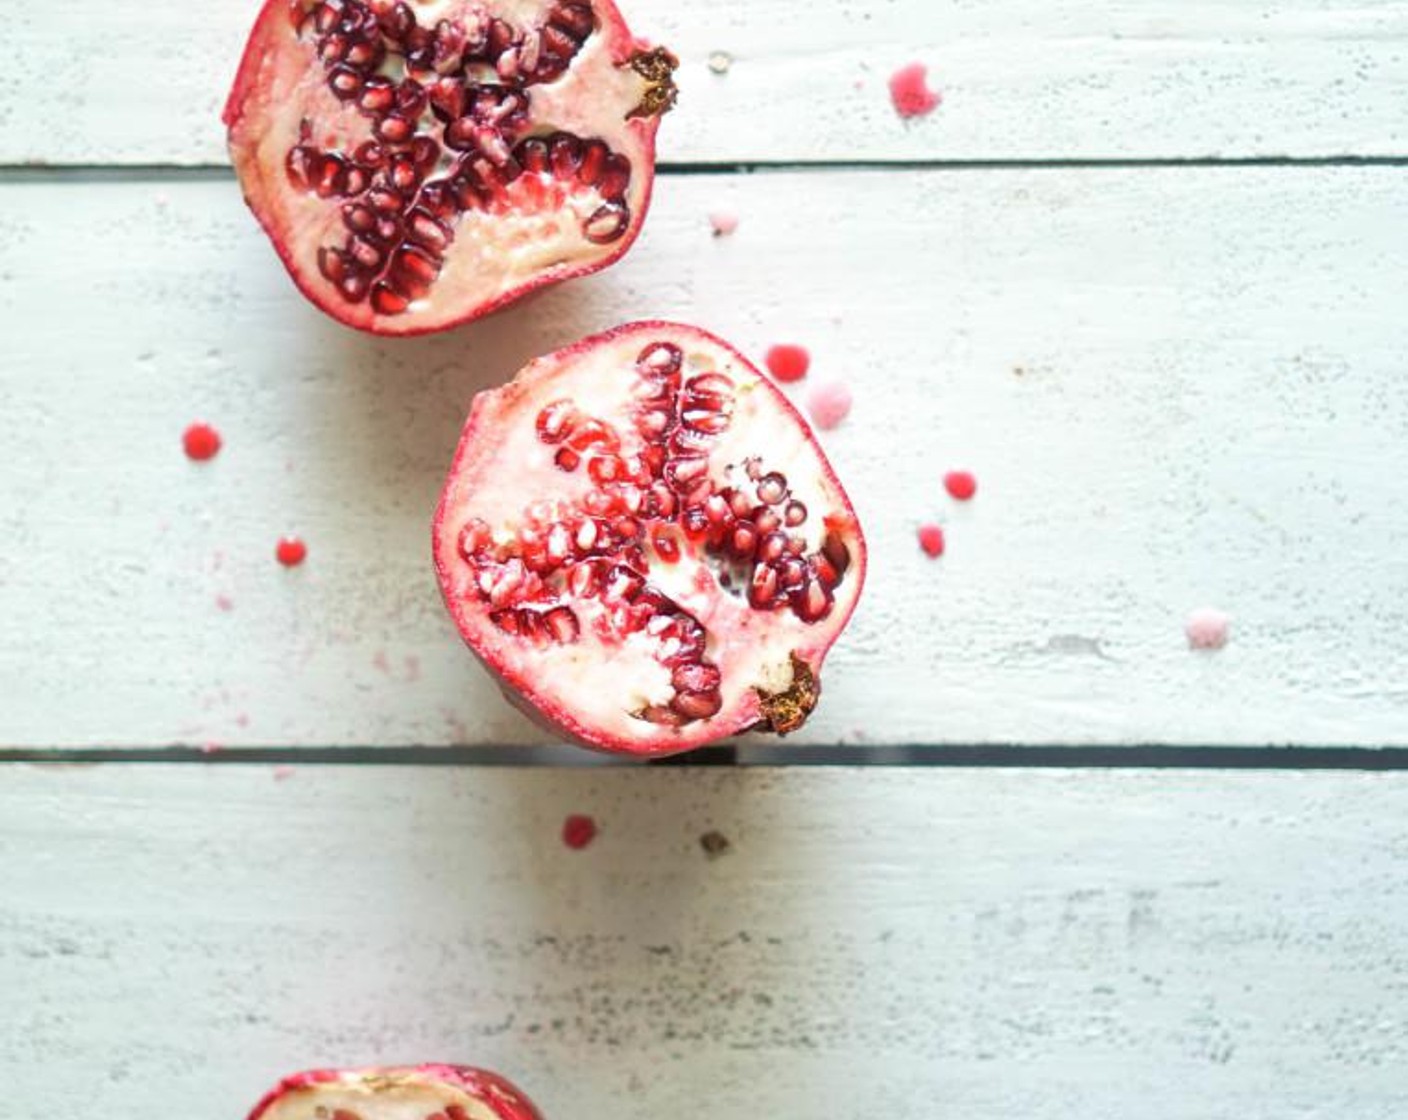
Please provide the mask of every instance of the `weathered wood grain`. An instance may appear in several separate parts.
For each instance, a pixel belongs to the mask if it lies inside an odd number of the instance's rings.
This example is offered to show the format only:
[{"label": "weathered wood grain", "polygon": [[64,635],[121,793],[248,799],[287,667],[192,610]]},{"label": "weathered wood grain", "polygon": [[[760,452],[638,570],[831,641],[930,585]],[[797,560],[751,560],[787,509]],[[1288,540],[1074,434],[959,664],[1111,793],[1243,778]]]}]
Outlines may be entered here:
[{"label": "weathered wood grain", "polygon": [[[1401,0],[1326,3],[1321,0],[1166,0],[1159,4],[1029,0],[974,4],[958,0],[719,0],[706,4],[631,0],[623,5],[637,32],[671,45],[682,58],[680,107],[662,131],[662,157],[673,161],[1019,159],[1408,155],[1408,5]],[[61,5],[10,5],[5,29],[12,48],[0,89],[0,163],[198,163],[225,160],[219,111],[258,5],[255,0],[222,0],[201,5],[198,20],[187,5],[161,4],[135,9],[98,0],[71,0]],[[885,80],[896,67],[914,60],[927,62],[945,105],[926,121],[902,122],[890,108]],[[710,72],[707,59],[719,50],[734,58],[726,76]]]},{"label": "weathered wood grain", "polygon": [[[857,503],[872,541],[871,583],[851,629],[833,654],[825,699],[803,741],[865,743],[1408,744],[1408,324],[1408,178],[1396,169],[1055,170],[709,176],[668,181],[641,243],[623,264],[458,333],[407,342],[378,341],[337,328],[298,298],[229,183],[31,183],[0,186],[0,313],[11,327],[0,369],[0,441],[6,449],[0,561],[0,744],[15,745],[530,743],[541,735],[500,699],[445,619],[428,560],[428,520],[472,393],[502,380],[531,356],[631,317],[681,317],[714,329],[755,355],[780,338],[811,346],[815,380],[844,379],[857,393],[853,417],[824,440]],[[1181,634],[1185,613],[1206,603],[1233,613],[1233,643],[1219,655],[1190,653]],[[178,434],[196,416],[213,420],[228,443],[211,465],[186,462]],[[982,490],[967,508],[947,501],[938,481],[955,464],[976,470]],[[949,524],[950,553],[937,564],[919,554],[914,527],[931,516]],[[290,573],[272,562],[275,539],[292,530],[310,541],[309,564]],[[713,240],[704,213],[723,199],[744,218],[732,239]]]},{"label": "weathered wood grain", "polygon": [[[277,781],[269,767],[0,768],[0,1077],[9,1117],[59,1116],[93,1100],[111,1120],[236,1117],[279,1072],[310,1064],[438,1059],[477,1060],[513,1074],[560,1120],[862,1116],[1126,1120],[1131,1115],[1228,1120],[1314,1116],[1396,1120],[1408,1107],[1408,779],[1402,775],[936,771],[538,771],[310,767]],[[565,813],[595,814],[602,834],[586,852],[568,852],[556,838]],[[710,861],[697,840],[708,829],[728,837],[730,852]]]}]

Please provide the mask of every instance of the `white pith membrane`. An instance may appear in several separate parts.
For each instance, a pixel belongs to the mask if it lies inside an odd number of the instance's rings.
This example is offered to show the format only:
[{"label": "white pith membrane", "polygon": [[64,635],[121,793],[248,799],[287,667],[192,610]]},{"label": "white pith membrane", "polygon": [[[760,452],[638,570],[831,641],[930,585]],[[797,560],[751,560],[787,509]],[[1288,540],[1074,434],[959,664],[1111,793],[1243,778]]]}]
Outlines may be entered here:
[{"label": "white pith membrane", "polygon": [[[410,1071],[405,1073],[348,1073],[334,1081],[321,1081],[287,1089],[271,1102],[259,1116],[259,1120],[503,1120],[503,1114],[465,1087]],[[522,1106],[522,1115],[527,1115],[526,1106]]]},{"label": "white pith membrane", "polygon": [[[502,76],[486,58],[468,54],[428,68],[424,52],[408,67],[406,41],[364,32],[374,8],[388,0],[271,0],[256,26],[227,111],[232,158],[249,204],[274,241],[299,286],[319,305],[344,322],[381,333],[415,333],[462,321],[543,283],[598,268],[623,252],[637,233],[647,205],[657,114],[630,116],[660,85],[631,66],[649,51],[633,41],[613,6],[605,0],[438,0],[406,4],[418,28],[438,30],[442,20],[483,44],[487,17],[503,21],[517,44],[558,42],[571,57],[560,74]],[[453,147],[448,140],[452,123],[428,106],[410,114],[416,133],[401,143],[374,134],[389,110],[371,110],[361,103],[369,84],[382,78],[401,88],[412,82],[428,93],[438,81],[464,82],[464,129]],[[576,159],[549,160],[543,170],[522,170],[523,142],[564,139]],[[347,42],[385,56],[358,69],[346,62]],[[588,8],[592,24],[580,42],[553,19],[570,22]],[[343,101],[329,85],[337,68],[362,91]],[[400,225],[376,227],[344,212],[357,205]],[[376,189],[394,189],[405,204],[399,209],[371,204]],[[413,145],[424,136],[437,144],[414,172]],[[442,223],[440,231],[407,218],[417,208]],[[606,152],[593,157],[583,183],[582,155],[599,144]],[[399,298],[405,306],[384,314],[376,309]],[[598,178],[594,170],[609,161],[615,166]],[[367,156],[369,142],[379,149],[379,162]],[[394,186],[392,161],[403,156]],[[518,110],[496,118],[506,104]]]},{"label": "white pith membrane", "polygon": [[[532,362],[507,387],[477,396],[436,520],[434,550],[446,600],[470,646],[554,724],[595,746],[646,753],[679,751],[761,724],[791,731],[814,705],[821,661],[853,609],[864,579],[865,549],[850,503],[803,421],[764,377],[724,343],[693,327],[643,322]],[[665,447],[684,439],[686,455],[671,454],[662,473],[645,470],[640,414],[660,402],[658,379],[641,374],[637,359],[661,344],[677,347],[682,360]],[[672,624],[680,614],[703,629],[701,661],[719,669],[716,699],[696,673],[682,683],[675,671],[691,643],[689,623]],[[790,693],[802,708],[795,723],[774,718],[766,697]],[[626,464],[627,483],[594,481],[592,458]],[[565,435],[545,441],[538,418],[572,415]],[[608,425],[620,446],[614,455],[592,420]],[[764,568],[793,561],[774,585]],[[742,524],[754,526],[753,544],[732,532]],[[676,508],[661,517],[659,502],[672,494]],[[779,560],[772,533],[789,540]],[[732,511],[718,531],[721,502]],[[578,566],[594,573],[578,581]]]}]

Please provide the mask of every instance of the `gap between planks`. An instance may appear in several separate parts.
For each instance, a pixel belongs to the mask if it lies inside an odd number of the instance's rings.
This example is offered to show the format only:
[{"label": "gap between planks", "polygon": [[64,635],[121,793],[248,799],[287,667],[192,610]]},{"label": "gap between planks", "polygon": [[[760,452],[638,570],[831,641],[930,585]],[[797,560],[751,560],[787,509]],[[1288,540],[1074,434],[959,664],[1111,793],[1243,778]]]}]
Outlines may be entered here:
[{"label": "gap between planks", "polygon": [[[1343,155],[1311,157],[1224,157],[1146,158],[854,160],[657,163],[655,173],[665,176],[697,176],[811,172],[821,173],[866,171],[885,172],[1047,170],[1093,170],[1241,168],[1408,167],[1408,156],[1364,156]],[[26,164],[0,164],[0,184],[35,182],[144,182],[156,180],[221,181],[233,179],[233,169],[227,164]]]},{"label": "gap between planks", "polygon": [[374,747],[238,747],[207,751],[194,747],[117,748],[0,748],[0,765],[31,764],[44,765],[147,764],[358,766],[512,767],[540,769],[590,769],[631,767],[850,768],[934,768],[1094,770],[1354,771],[1385,772],[1408,770],[1408,748],[1224,747],[1119,746],[1115,747],[990,745],[976,746],[724,746],[649,761],[602,755],[571,747]]}]

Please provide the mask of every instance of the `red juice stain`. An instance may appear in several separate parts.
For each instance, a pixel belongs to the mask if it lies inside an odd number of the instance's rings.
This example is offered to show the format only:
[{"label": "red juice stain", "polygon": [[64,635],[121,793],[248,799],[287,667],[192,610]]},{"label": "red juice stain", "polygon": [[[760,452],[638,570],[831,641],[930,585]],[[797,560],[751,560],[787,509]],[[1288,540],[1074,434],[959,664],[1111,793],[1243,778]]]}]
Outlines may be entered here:
[{"label": "red juice stain", "polygon": [[935,91],[929,89],[926,81],[927,69],[922,63],[914,62],[895,71],[889,79],[889,90],[895,110],[902,119],[926,115],[940,104],[941,96]]},{"label": "red juice stain", "polygon": [[298,537],[284,537],[279,540],[276,547],[276,557],[279,563],[286,567],[294,567],[303,563],[307,555],[307,545]]},{"label": "red juice stain", "polygon": [[208,423],[198,422],[186,427],[182,437],[184,450],[187,457],[194,461],[206,461],[212,459],[221,449],[222,441],[218,431]]},{"label": "red juice stain", "polygon": [[579,814],[573,814],[566,817],[562,829],[562,841],[569,849],[582,850],[589,846],[597,836],[597,824],[591,816]]},{"label": "red juice stain", "polygon": [[941,527],[933,524],[928,524],[919,528],[917,535],[921,549],[932,558],[937,558],[943,555],[945,548],[945,536]]},{"label": "red juice stain", "polygon": [[781,382],[797,382],[807,375],[810,363],[809,353],[804,347],[793,344],[779,344],[771,347],[764,356],[768,370],[775,379]]},{"label": "red juice stain", "polygon": [[950,471],[944,476],[943,483],[950,496],[959,501],[970,501],[974,496],[977,489],[977,483],[975,477],[971,472],[964,470]]}]

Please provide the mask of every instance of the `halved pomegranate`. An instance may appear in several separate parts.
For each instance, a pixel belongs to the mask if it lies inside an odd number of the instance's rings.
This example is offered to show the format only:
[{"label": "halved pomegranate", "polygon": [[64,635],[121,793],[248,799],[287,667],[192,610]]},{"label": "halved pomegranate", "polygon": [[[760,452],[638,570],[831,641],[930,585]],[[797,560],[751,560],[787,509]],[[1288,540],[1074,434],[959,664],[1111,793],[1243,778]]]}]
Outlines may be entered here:
[{"label": "halved pomegranate", "polygon": [[537,1110],[514,1085],[494,1073],[462,1066],[429,1064],[420,1066],[347,1070],[312,1070],[286,1077],[258,1103],[248,1120],[542,1120]]},{"label": "halved pomegranate", "polygon": [[805,422],[775,387],[732,347],[696,327],[643,321],[618,328],[531,362],[509,385],[476,396],[433,525],[434,557],[444,598],[465,641],[500,678],[507,694],[569,737],[599,749],[649,755],[684,751],[744,730],[792,731],[801,726],[819,699],[821,662],[856,606],[866,568],[866,548],[854,510]]},{"label": "halved pomegranate", "polygon": [[406,335],[438,330],[481,316],[543,285],[598,270],[621,256],[637,236],[650,199],[657,120],[674,103],[673,55],[634,39],[610,0],[267,0],[251,35],[224,111],[232,159],[246,198],[299,288],[322,309],[348,325],[381,334]]}]

